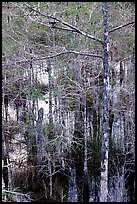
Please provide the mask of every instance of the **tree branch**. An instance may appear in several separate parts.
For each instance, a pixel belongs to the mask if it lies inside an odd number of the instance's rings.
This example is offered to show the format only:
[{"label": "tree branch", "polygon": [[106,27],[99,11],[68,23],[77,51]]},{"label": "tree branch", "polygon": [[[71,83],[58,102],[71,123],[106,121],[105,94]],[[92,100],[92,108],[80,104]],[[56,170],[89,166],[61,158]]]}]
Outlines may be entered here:
[{"label": "tree branch", "polygon": [[28,194],[24,194],[19,192],[12,191],[3,189],[2,192],[5,193],[10,194],[14,194],[18,196],[23,196],[27,198],[31,201],[32,201],[32,200]]},{"label": "tree branch", "polygon": [[[69,54],[74,54],[84,56],[94,57],[101,58],[102,60],[102,56],[100,55],[89,53],[82,53],[75,51],[66,51],[59,53],[49,56],[38,58],[28,59],[24,60],[16,61],[16,64],[25,63],[30,63],[30,60],[32,62],[36,61],[43,60],[51,58],[58,57],[62,55]],[[10,62],[8,63],[6,62],[6,65],[10,64],[11,66]]]},{"label": "tree branch", "polygon": [[117,30],[129,25],[136,23],[133,21],[131,22],[129,22],[123,25],[118,26],[110,30],[109,33],[110,33]]},{"label": "tree branch", "polygon": [[54,27],[45,23],[45,22],[36,21],[36,20],[29,16],[30,20],[32,20],[32,21],[37,23],[41,25],[43,25],[51,29],[56,29],[54,28],[67,31],[75,32],[73,31],[75,30],[66,28],[59,27],[58,28],[55,24]]},{"label": "tree branch", "polygon": [[66,52],[62,52],[51,56],[44,57],[47,58],[52,58],[57,57],[61,55],[68,54],[74,54],[78,55],[87,56],[97,57],[102,59],[102,56],[100,55],[89,53],[82,53],[75,51],[64,51]]},{"label": "tree branch", "polygon": [[52,18],[52,19],[57,21],[68,27],[72,29],[73,32],[76,32],[84,36],[96,41],[101,42],[99,43],[103,44],[103,41],[100,39],[96,37],[82,31],[76,27],[59,19],[55,17],[51,16],[46,15],[48,16],[46,17]]},{"label": "tree branch", "polygon": [[44,14],[28,5],[25,3],[26,6],[35,12],[36,12],[42,16],[46,17],[53,20],[57,22],[59,22],[64,25],[72,29],[71,31],[76,32],[80,34],[93,40],[97,41],[102,44],[103,44],[103,41],[97,37],[95,36],[93,36],[89,34],[82,31],[76,27],[58,18],[54,16],[46,14]]},{"label": "tree branch", "polygon": [[57,26],[51,27],[50,25],[50,28],[55,29],[63,30],[67,31],[76,32],[75,30],[66,28],[58,27]]}]

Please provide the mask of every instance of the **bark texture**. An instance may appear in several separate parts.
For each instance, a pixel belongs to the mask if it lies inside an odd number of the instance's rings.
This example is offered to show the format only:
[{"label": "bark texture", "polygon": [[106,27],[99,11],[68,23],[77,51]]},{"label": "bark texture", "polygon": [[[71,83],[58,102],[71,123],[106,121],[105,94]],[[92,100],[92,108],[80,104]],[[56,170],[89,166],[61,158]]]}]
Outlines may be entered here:
[{"label": "bark texture", "polygon": [[103,115],[102,134],[102,144],[101,155],[102,153],[101,162],[101,194],[100,201],[103,202],[107,202],[108,194],[108,160],[109,142],[109,108],[108,110],[109,104],[109,81],[108,56],[108,47],[109,43],[108,34],[108,3],[104,1],[102,11],[103,11],[103,15],[104,31],[104,35],[103,54],[103,60],[104,76],[104,80],[103,99]]}]

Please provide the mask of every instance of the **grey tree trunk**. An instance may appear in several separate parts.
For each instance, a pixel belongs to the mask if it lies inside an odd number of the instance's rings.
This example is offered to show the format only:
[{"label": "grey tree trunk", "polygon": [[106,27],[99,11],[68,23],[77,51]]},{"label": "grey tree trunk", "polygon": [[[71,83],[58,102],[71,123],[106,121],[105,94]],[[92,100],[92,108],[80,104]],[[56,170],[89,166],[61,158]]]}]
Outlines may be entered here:
[{"label": "grey tree trunk", "polygon": [[[37,163],[37,158],[36,160],[37,154],[36,137],[35,126],[34,128],[35,112],[34,114],[35,106],[35,101],[33,98],[32,102],[30,99],[29,102],[29,124],[27,133],[28,145],[28,164],[36,165]],[[32,60],[34,59],[31,58],[29,69],[29,74],[30,90],[30,96],[31,94],[31,93],[33,85],[34,79],[33,64]],[[30,48],[30,53],[31,55],[32,51]]]},{"label": "grey tree trunk", "polygon": [[43,108],[41,108],[38,112],[37,128],[37,164],[38,164],[40,165],[42,161],[43,151],[43,143],[44,133],[42,125],[43,119],[43,111],[44,113]]},{"label": "grey tree trunk", "polygon": [[108,59],[108,45],[109,41],[108,34],[108,3],[104,1],[102,11],[103,11],[103,15],[104,31],[104,35],[103,54],[103,60],[104,76],[104,80],[103,99],[103,115],[102,134],[102,141],[101,158],[101,194],[100,201],[103,202],[107,202],[108,194],[108,160],[109,142],[109,102],[109,78]]},{"label": "grey tree trunk", "polygon": [[[52,75],[52,69],[50,60],[48,60],[48,73],[49,89],[49,133],[48,138],[49,140],[53,139],[54,134],[53,131],[53,122],[52,107],[52,78],[51,73]],[[52,172],[51,161],[49,157],[48,162],[49,178],[49,200],[52,199],[53,191],[53,185],[52,176]],[[50,151],[48,154],[50,155]]]},{"label": "grey tree trunk", "polygon": [[61,91],[59,88],[58,93],[59,109],[59,123],[61,126],[60,125],[61,131],[59,135],[60,135],[60,142],[61,142],[59,150],[59,155],[61,163],[61,165],[63,169],[65,168],[64,159],[64,146],[63,148],[64,144],[62,144],[66,141],[64,141],[65,135],[65,124],[66,126],[65,122],[64,117],[65,119],[65,111],[66,111],[63,103]]},{"label": "grey tree trunk", "polygon": [[51,64],[49,59],[48,61],[48,73],[49,87],[49,139],[52,139],[53,137],[53,130],[52,132],[53,126],[53,122],[52,107],[52,81],[51,77],[53,76],[51,76],[52,70]]},{"label": "grey tree trunk", "polygon": [[[75,139],[77,143],[81,143],[81,145],[80,149],[79,147],[75,147],[76,149],[75,156],[75,160],[76,176],[77,196],[78,194],[77,200],[78,198],[78,202],[82,202],[83,198],[82,194],[83,188],[82,190],[83,184],[83,173],[84,165],[83,158],[84,154],[83,143],[83,123],[82,108],[83,108],[81,105],[81,98],[80,96],[82,95],[81,91],[79,87],[81,84],[81,79],[80,64],[80,60],[78,56],[76,63],[75,70],[76,88],[77,99],[75,105],[75,122],[74,129],[75,127],[74,133]],[[80,141],[81,139],[81,142]]]},{"label": "grey tree trunk", "polygon": [[8,166],[7,168],[9,155],[7,148],[5,132],[4,125],[4,109],[3,107],[2,122],[2,153],[3,165],[4,165],[2,169],[2,173],[3,179],[5,185],[5,189],[8,190],[9,185],[9,181]]},{"label": "grey tree trunk", "polygon": [[83,91],[83,101],[84,115],[83,113],[84,121],[84,178],[83,193],[83,202],[89,202],[89,185],[88,172],[87,159],[88,161],[87,154],[87,116],[86,101],[86,72],[85,67],[84,65],[83,75],[84,81],[83,86],[84,84]]}]

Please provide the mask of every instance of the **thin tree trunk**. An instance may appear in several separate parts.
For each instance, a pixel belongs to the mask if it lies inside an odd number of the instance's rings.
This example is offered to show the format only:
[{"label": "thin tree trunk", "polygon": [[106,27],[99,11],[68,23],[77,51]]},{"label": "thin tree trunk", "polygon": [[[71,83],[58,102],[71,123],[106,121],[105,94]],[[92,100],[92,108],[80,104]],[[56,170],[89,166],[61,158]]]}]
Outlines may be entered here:
[{"label": "thin tree trunk", "polygon": [[52,132],[53,126],[53,122],[52,107],[52,81],[51,76],[52,70],[50,60],[48,62],[48,74],[49,88],[49,139],[52,139],[53,137],[53,130]]},{"label": "thin tree trunk", "polygon": [[84,68],[83,74],[84,82],[83,98],[83,99],[84,117],[83,115],[84,119],[84,179],[83,194],[83,202],[89,202],[89,184],[88,173],[87,158],[87,117],[86,102],[86,75],[85,66]]},{"label": "thin tree trunk", "polygon": [[[81,101],[81,97],[80,97],[82,93],[78,86],[79,85],[81,84],[80,71],[80,60],[78,56],[75,69],[76,86],[76,90],[77,98],[75,108],[75,122],[74,129],[75,127],[74,134],[75,138],[77,141],[75,142],[78,142],[83,139],[83,118],[81,108],[81,104],[80,106]],[[76,156],[75,160],[76,176],[76,184],[77,188],[78,202],[82,202],[83,198],[82,194],[83,188],[82,190],[83,184],[83,178],[82,180],[83,175],[84,159],[83,161],[84,151],[83,147],[82,145],[80,150],[79,147],[76,147],[75,158]],[[80,144],[83,145],[83,144],[84,143]]]},{"label": "thin tree trunk", "polygon": [[51,201],[53,193],[53,188],[52,175],[52,170],[51,161],[49,158],[48,162],[49,176],[49,198]]},{"label": "thin tree trunk", "polygon": [[[49,133],[48,138],[49,140],[53,139],[53,122],[52,107],[52,78],[51,80],[52,69],[50,60],[48,60],[48,73],[49,89]],[[52,198],[53,192],[53,186],[52,175],[52,171],[51,160],[49,157],[48,162],[49,178],[49,202]],[[50,151],[48,154],[50,155]]]},{"label": "thin tree trunk", "polygon": [[38,111],[38,115],[37,128],[37,164],[38,164],[40,165],[42,161],[43,151],[43,142],[44,134],[42,125],[43,119],[43,111],[44,113],[43,108],[42,108]]},{"label": "thin tree trunk", "polygon": [[4,107],[3,109],[2,124],[2,153],[3,165],[4,165],[2,169],[3,178],[5,186],[5,189],[8,190],[9,184],[9,179],[8,166],[7,168],[9,155],[7,148],[6,140],[5,136],[4,132],[5,134],[4,127]]},{"label": "thin tree trunk", "polygon": [[108,194],[108,164],[109,138],[109,111],[108,107],[109,103],[109,79],[108,60],[108,4],[109,3],[105,2],[103,4],[103,11],[104,29],[104,42],[103,49],[104,53],[103,60],[104,76],[104,80],[103,99],[103,115],[102,134],[102,141],[101,158],[101,194],[100,201],[103,202],[107,202]]},{"label": "thin tree trunk", "polygon": [[[9,172],[8,168],[9,156],[9,151],[8,138],[6,138],[5,127],[6,123],[7,125],[8,119],[8,95],[5,95],[5,87],[4,89],[6,82],[6,72],[3,84],[4,82],[3,87],[3,95],[2,100],[3,98],[2,104],[3,102],[2,111],[2,152],[3,166],[2,170],[4,185],[5,183],[5,189],[8,190],[9,186]],[[4,108],[5,106],[5,110],[4,112]]]},{"label": "thin tree trunk", "polygon": [[64,111],[65,113],[64,106],[62,98],[61,91],[60,89],[58,92],[59,107],[59,123],[61,126],[61,130],[62,128],[60,135],[61,145],[60,143],[59,157],[60,157],[61,165],[63,169],[65,168],[64,159],[64,150],[63,146],[65,133],[64,134],[65,123],[64,119],[65,115]]},{"label": "thin tree trunk", "polygon": [[[32,101],[32,103],[29,99],[29,119],[28,136],[28,142],[29,140],[28,147],[29,151],[28,156],[28,164],[35,165],[37,164],[37,152],[36,139],[36,135],[34,129],[35,131],[34,126],[34,119],[35,119],[34,117],[35,113],[34,115],[35,104],[35,100]],[[33,86],[34,80],[33,63],[31,59],[30,64],[29,75],[30,89],[31,91]],[[32,54],[32,50],[30,48],[30,54]]]}]

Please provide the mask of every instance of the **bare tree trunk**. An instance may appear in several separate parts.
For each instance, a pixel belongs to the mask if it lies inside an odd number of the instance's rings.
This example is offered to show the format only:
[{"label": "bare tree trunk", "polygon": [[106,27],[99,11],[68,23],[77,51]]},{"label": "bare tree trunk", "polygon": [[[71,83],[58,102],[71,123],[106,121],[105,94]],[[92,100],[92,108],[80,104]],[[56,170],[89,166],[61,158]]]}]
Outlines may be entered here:
[{"label": "bare tree trunk", "polygon": [[38,111],[38,115],[37,128],[37,164],[41,164],[42,160],[43,152],[43,142],[44,134],[42,125],[43,119],[43,111],[44,113],[43,108],[42,108]]},{"label": "bare tree trunk", "polygon": [[9,184],[9,179],[8,166],[8,162],[9,154],[7,148],[6,140],[4,132],[5,132],[4,129],[4,114],[2,117],[2,152],[3,166],[2,170],[3,178],[5,186],[5,189],[8,190]]},{"label": "bare tree trunk", "polygon": [[87,117],[86,102],[86,72],[85,67],[84,65],[83,75],[84,81],[83,86],[84,84],[83,91],[83,102],[84,114],[83,118],[84,116],[84,179],[83,194],[83,202],[89,202],[89,184],[88,173],[87,158],[88,160],[87,155]]},{"label": "bare tree trunk", "polygon": [[[81,84],[81,80],[80,75],[81,75],[80,70],[80,60],[78,56],[75,69],[76,86],[76,90],[77,98],[75,108],[75,125],[74,136],[77,141],[75,141],[79,143],[79,140],[83,140],[83,120],[82,111],[83,111],[81,107],[81,91],[78,86],[79,85]],[[83,174],[84,162],[83,157],[84,155],[83,142],[81,142],[81,148],[77,147],[76,148],[75,155],[75,159],[76,177],[76,184],[77,188],[78,202],[82,202],[83,198],[82,194],[83,188],[82,190],[83,184],[83,178],[82,180]]]},{"label": "bare tree trunk", "polygon": [[48,60],[48,74],[49,88],[49,139],[52,139],[53,137],[53,130],[52,132],[53,126],[53,122],[52,107],[52,81],[51,77],[53,76],[51,76],[52,70],[50,60]]},{"label": "bare tree trunk", "polygon": [[[30,99],[29,102],[29,119],[28,136],[28,151],[29,149],[28,154],[28,164],[36,165],[37,163],[37,154],[36,137],[36,133],[34,127],[34,121],[35,117],[34,119],[35,113],[34,114],[35,104],[35,100],[32,101],[32,103]],[[33,66],[32,59],[30,62],[29,76],[30,88],[31,89],[32,89],[34,80]],[[30,53],[31,55],[32,51],[30,48]]]},{"label": "bare tree trunk", "polygon": [[59,160],[61,161],[61,165],[63,169],[65,168],[64,159],[64,150],[63,146],[64,140],[64,133],[65,123],[64,119],[65,115],[64,112],[66,111],[62,108],[64,108],[63,100],[62,99],[61,90],[58,90],[58,94],[59,108],[59,123],[61,126],[61,132],[59,133],[61,142],[59,149],[59,155],[60,159]]},{"label": "bare tree trunk", "polygon": [[109,43],[108,34],[108,4],[109,3],[105,2],[103,4],[103,11],[104,29],[104,42],[103,49],[104,53],[103,59],[104,77],[104,81],[103,100],[103,115],[102,134],[102,139],[101,160],[101,194],[100,201],[103,202],[107,202],[108,194],[108,160],[109,142],[109,111],[108,107],[109,103],[109,79],[108,60],[108,41]]},{"label": "bare tree trunk", "polygon": [[48,159],[48,163],[49,175],[49,200],[53,199],[52,198],[53,192],[53,188],[52,175],[52,170],[51,161],[52,160]]},{"label": "bare tree trunk", "polygon": [[[9,184],[9,173],[8,168],[9,154],[8,141],[6,137],[5,128],[5,122],[6,122],[7,124],[8,120],[7,122],[8,108],[8,98],[7,94],[5,97],[5,92],[4,87],[6,79],[6,77],[3,85],[3,99],[2,104],[3,102],[2,111],[2,157],[3,163],[2,174],[5,186],[5,189],[8,190]],[[5,112],[4,109],[4,105],[5,107]],[[5,120],[5,121],[4,123],[4,118]]]}]

